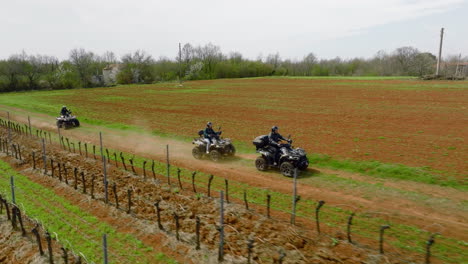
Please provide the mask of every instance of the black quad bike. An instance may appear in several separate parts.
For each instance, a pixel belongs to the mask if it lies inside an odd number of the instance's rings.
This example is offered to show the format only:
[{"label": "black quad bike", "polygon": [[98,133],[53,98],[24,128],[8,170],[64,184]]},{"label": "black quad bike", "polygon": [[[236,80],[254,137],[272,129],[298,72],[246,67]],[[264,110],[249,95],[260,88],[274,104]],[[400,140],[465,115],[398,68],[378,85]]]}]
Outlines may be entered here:
[{"label": "black quad bike", "polygon": [[222,131],[218,131],[216,137],[216,144],[211,144],[209,149],[209,153],[206,153],[206,144],[205,139],[203,135],[203,130],[198,131],[199,138],[194,139],[192,143],[196,146],[192,149],[192,154],[194,158],[199,159],[203,159],[201,158],[207,157],[213,161],[216,162],[220,161],[223,157],[231,157],[235,155],[236,149],[232,144],[230,138],[220,138],[221,132]]},{"label": "black quad bike", "polygon": [[66,129],[74,127],[79,127],[80,125],[80,121],[75,117],[77,116],[71,115],[71,111],[70,114],[66,115],[62,115],[56,118],[56,124],[58,128],[62,128]]},{"label": "black quad bike", "polygon": [[[306,152],[300,148],[293,148],[291,144],[293,143],[290,139],[288,144],[280,144],[279,150],[269,145],[268,135],[258,136],[252,143],[256,146],[256,150],[260,155],[255,161],[256,168],[260,171],[264,171],[273,168],[279,168],[280,172],[285,176],[289,177],[293,177],[295,168],[302,170],[306,170],[309,164],[306,156]],[[275,155],[276,151],[280,152]]]}]

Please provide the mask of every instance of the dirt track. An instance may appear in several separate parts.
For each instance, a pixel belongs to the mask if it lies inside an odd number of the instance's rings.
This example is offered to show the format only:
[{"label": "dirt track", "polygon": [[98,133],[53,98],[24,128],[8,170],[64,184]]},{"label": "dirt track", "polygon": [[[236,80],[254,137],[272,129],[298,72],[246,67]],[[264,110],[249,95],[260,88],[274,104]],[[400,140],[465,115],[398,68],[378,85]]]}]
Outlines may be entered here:
[{"label": "dirt track", "polygon": [[[344,204],[366,208],[366,210],[378,210],[386,212],[399,222],[419,227],[423,229],[436,223],[443,225],[444,235],[467,241],[467,234],[463,231],[468,229],[466,221],[467,211],[449,205],[453,203],[462,203],[465,199],[464,193],[453,189],[416,183],[385,181],[384,185],[402,190],[420,193],[434,198],[443,197],[448,203],[432,204],[422,200],[416,201],[383,192],[375,193],[369,193],[359,188],[336,189],[310,185],[304,178],[299,185],[300,195],[305,198],[317,200],[326,200],[328,204]],[[104,130],[106,147],[128,151],[149,158],[164,159],[165,144],[169,144],[171,148],[171,161],[175,164],[189,169],[203,171],[227,178],[247,183],[251,185],[287,193],[290,193],[290,179],[284,178],[276,173],[260,173],[250,166],[246,165],[243,160],[217,164],[209,162],[201,162],[193,159],[190,154],[191,145],[173,140],[151,136],[146,138],[136,134]],[[97,131],[98,127],[88,128],[86,132],[80,129],[66,131],[65,135],[79,139],[84,142],[89,141],[97,144],[97,137],[90,135],[89,131]],[[353,179],[364,182],[376,182],[377,180],[371,177],[336,171],[320,169],[323,173],[336,174],[341,178]],[[33,118],[33,126],[54,131],[54,124],[45,120],[50,117],[29,113]],[[16,114],[12,117],[21,122],[25,121],[26,112],[21,115]],[[253,156],[244,156],[245,159],[251,160]],[[435,232],[441,230],[429,230]]]}]

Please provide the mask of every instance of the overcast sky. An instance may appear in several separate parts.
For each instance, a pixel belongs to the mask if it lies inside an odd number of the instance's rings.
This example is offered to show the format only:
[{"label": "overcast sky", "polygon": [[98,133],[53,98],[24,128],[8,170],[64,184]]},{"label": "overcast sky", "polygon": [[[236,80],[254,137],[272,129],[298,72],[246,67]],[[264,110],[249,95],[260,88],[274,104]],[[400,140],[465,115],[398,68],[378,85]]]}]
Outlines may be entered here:
[{"label": "overcast sky", "polygon": [[54,55],[61,59],[68,58],[69,51],[74,48],[84,48],[100,54],[107,50],[113,51],[119,56],[141,48],[156,58],[163,56],[174,58],[178,51],[178,43],[205,44],[210,42],[221,47],[223,52],[237,51],[250,58],[279,52],[282,58],[300,59],[310,51],[320,58],[332,58],[339,56],[343,58],[370,57],[380,50],[390,52],[401,46],[413,46],[422,51],[437,53],[441,26],[446,28],[444,53],[468,55],[468,0],[273,0],[135,0],[131,1],[115,0],[0,0],[0,59],[23,50],[30,54]]}]

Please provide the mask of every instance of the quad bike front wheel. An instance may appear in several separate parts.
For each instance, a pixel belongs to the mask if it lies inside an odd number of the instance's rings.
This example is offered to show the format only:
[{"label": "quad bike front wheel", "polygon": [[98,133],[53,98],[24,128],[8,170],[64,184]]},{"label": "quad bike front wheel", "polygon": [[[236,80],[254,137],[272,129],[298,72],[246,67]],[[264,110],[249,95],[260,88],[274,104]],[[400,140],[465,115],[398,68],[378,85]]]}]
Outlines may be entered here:
[{"label": "quad bike front wheel", "polygon": [[56,122],[56,124],[58,128],[62,128],[63,124],[63,122],[59,120]]},{"label": "quad bike front wheel", "polygon": [[299,170],[305,170],[307,169],[309,164],[307,160],[307,158],[304,158],[300,160],[298,167]]},{"label": "quad bike front wheel", "polygon": [[80,125],[80,121],[79,123],[78,119],[74,119],[72,122],[73,126],[75,127],[79,127]]},{"label": "quad bike front wheel", "polygon": [[255,165],[257,169],[257,170],[262,171],[263,171],[267,170],[267,166],[268,167],[266,159],[262,156],[258,157],[255,161]]},{"label": "quad bike front wheel", "polygon": [[215,162],[216,162],[220,161],[221,157],[221,156],[220,152],[216,150],[212,150],[209,154],[210,159]]},{"label": "quad bike front wheel", "polygon": [[284,176],[289,177],[293,177],[294,175],[294,165],[289,162],[283,162],[280,166],[280,171]]},{"label": "quad bike front wheel", "polygon": [[192,154],[195,159],[201,159],[203,155],[202,151],[197,147],[194,147],[192,150]]},{"label": "quad bike front wheel", "polygon": [[231,157],[235,155],[236,151],[235,147],[232,145],[230,145],[228,151],[228,156],[232,156]]}]

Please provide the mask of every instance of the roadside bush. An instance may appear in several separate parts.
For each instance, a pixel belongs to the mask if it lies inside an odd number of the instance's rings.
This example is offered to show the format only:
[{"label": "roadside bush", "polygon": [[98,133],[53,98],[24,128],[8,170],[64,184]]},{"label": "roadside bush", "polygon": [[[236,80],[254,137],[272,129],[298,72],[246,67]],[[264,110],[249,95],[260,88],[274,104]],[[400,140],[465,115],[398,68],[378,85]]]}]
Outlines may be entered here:
[{"label": "roadside bush", "polygon": [[133,77],[131,72],[129,68],[126,67],[120,71],[116,76],[117,83],[120,84],[131,84],[133,80]]},{"label": "roadside bush", "polygon": [[329,76],[329,71],[328,69],[323,67],[319,65],[314,65],[311,72],[313,76]]}]

